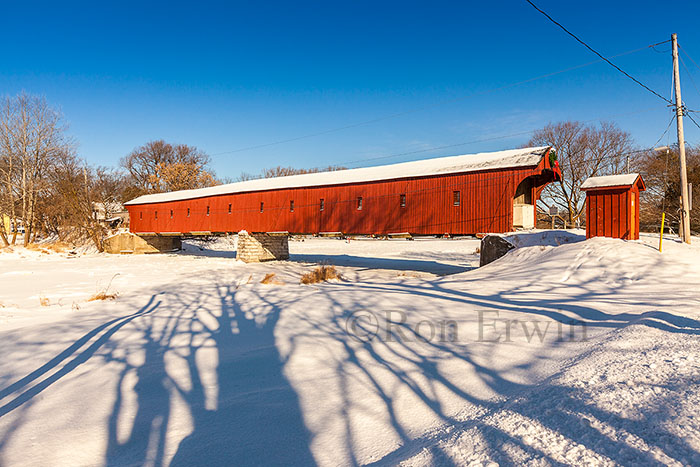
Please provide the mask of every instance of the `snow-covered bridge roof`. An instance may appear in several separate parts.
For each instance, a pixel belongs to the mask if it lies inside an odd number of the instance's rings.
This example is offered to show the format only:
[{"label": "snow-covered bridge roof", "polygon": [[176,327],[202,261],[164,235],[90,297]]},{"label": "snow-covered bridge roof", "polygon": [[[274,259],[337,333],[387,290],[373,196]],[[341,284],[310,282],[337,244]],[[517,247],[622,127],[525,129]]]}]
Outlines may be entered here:
[{"label": "snow-covered bridge roof", "polygon": [[534,166],[538,165],[547,152],[549,146],[543,146],[494,152],[471,154],[437,158],[371,167],[261,179],[252,180],[204,188],[146,195],[134,199],[124,204],[131,205],[166,202],[237,193],[290,188],[297,188],[390,180],[403,178],[440,175],[469,172],[484,170]]}]

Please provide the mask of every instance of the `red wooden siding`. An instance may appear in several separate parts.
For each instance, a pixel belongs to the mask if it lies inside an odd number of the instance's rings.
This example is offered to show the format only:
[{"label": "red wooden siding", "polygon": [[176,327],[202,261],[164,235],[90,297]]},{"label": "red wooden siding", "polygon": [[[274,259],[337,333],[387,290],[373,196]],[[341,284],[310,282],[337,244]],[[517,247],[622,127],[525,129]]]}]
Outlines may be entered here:
[{"label": "red wooden siding", "polygon": [[586,238],[600,236],[635,240],[639,238],[639,186],[635,185],[627,187],[609,187],[586,190]]},{"label": "red wooden siding", "polygon": [[[343,232],[349,234],[382,234],[406,232],[414,234],[472,234],[482,232],[505,232],[513,229],[513,198],[517,185],[528,176],[538,177],[532,189],[533,205],[543,186],[556,177],[545,156],[538,167],[518,168],[372,182],[227,194],[184,200],[127,206],[130,213],[130,230],[135,233],[196,232],[200,231],[221,232],[237,232],[244,229],[253,232],[287,231],[293,233]],[[460,206],[453,206],[453,191],[460,191]],[[405,195],[406,205],[401,207],[401,195]],[[362,210],[358,209],[358,197],[362,197]],[[320,209],[320,199],[324,199],[324,210]],[[294,201],[294,211],[290,209],[290,201]],[[260,204],[264,202],[264,210],[260,213]]]}]

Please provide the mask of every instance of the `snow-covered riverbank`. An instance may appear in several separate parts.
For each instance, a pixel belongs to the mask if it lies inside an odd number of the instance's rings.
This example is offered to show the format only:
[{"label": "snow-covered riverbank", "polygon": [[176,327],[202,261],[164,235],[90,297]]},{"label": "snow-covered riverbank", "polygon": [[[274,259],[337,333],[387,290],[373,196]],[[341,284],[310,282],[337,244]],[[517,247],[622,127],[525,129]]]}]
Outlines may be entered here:
[{"label": "snow-covered riverbank", "polygon": [[[690,247],[668,239],[659,255],[652,235],[637,243],[608,239],[561,242],[531,234],[520,243],[527,245],[478,270],[477,239],[400,241],[311,239],[290,242],[291,261],[250,265],[235,261],[234,244],[221,240],[202,250],[190,244],[185,252],[170,255],[130,256],[41,254],[19,248],[0,256],[0,465],[320,464],[432,464],[481,462],[590,463],[699,463],[700,413],[697,402],[700,373],[700,240]],[[299,285],[299,277],[320,262],[337,265],[345,280],[312,285]],[[87,301],[93,294],[105,290],[119,295],[113,301]],[[276,275],[273,284],[259,283],[269,272]]]}]

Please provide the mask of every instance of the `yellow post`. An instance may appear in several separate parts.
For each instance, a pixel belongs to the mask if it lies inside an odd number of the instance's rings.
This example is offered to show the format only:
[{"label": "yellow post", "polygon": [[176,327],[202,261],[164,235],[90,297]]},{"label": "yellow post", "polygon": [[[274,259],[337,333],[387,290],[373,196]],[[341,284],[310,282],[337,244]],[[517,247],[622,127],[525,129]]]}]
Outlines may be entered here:
[{"label": "yellow post", "polygon": [[659,252],[662,252],[662,243],[664,230],[665,216],[665,212],[663,212],[662,215],[661,228],[660,232],[659,245]]}]

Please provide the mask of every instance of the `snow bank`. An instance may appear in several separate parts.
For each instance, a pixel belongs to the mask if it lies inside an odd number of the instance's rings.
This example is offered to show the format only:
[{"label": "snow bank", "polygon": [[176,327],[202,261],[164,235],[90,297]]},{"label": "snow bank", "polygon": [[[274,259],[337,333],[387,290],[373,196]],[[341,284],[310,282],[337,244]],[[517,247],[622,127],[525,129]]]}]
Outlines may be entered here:
[{"label": "snow bank", "polygon": [[[698,358],[700,326],[700,238],[691,246],[667,238],[662,255],[653,248],[657,236],[643,236],[640,242],[601,238],[552,246],[521,247],[485,268],[472,268],[477,240],[356,241],[317,239],[290,242],[292,261],[248,265],[233,261],[231,247],[140,257],[95,255],[78,257],[0,255],[0,353],[0,465],[152,465],[225,464],[414,465],[480,462],[551,464],[697,464],[699,407]],[[299,276],[317,265],[316,259],[335,261],[345,281],[301,286]],[[108,285],[120,298],[110,302],[86,302],[86,298]],[[433,271],[446,265],[460,272],[437,278]],[[275,273],[276,284],[261,283],[269,273]],[[41,295],[50,299],[48,308],[38,304]]]},{"label": "snow bank", "polygon": [[559,246],[564,244],[580,242],[585,240],[585,230],[577,229],[569,230],[533,230],[525,232],[520,232],[503,235],[509,242],[518,248],[522,247],[541,246]]},{"label": "snow bank", "polygon": [[405,461],[404,465],[424,465],[441,462],[437,454],[457,465],[484,465],[488,463],[530,465],[562,464],[567,465],[700,465],[700,421],[697,416],[700,393],[697,389],[700,347],[696,324],[689,328],[674,328],[683,338],[669,338],[669,333],[653,327],[653,315],[649,315],[651,326],[636,324],[611,333],[574,359],[564,363],[560,372],[509,400],[494,404],[485,411],[466,411],[459,415],[457,426],[433,432],[416,455]]}]

